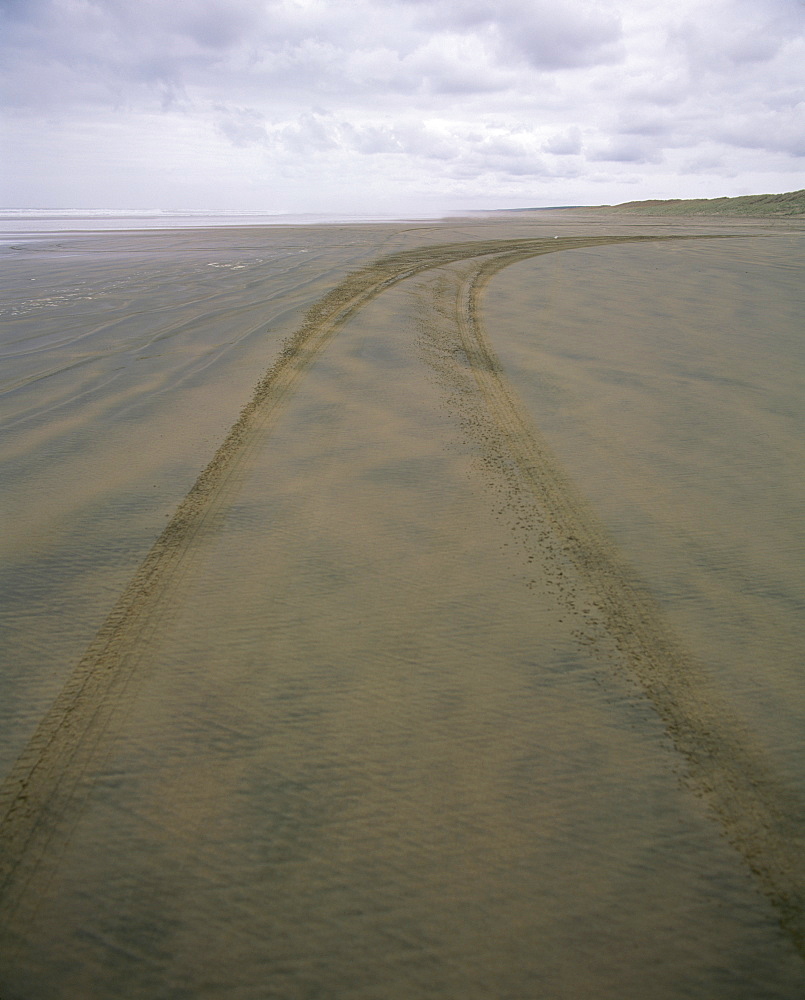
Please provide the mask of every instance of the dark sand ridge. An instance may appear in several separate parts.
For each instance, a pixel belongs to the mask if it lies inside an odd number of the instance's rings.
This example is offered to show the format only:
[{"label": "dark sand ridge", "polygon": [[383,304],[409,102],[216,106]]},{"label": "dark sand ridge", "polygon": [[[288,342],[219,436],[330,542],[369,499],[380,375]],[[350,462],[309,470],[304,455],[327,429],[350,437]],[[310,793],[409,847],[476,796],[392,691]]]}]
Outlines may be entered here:
[{"label": "dark sand ridge", "polygon": [[138,650],[202,534],[215,526],[237,484],[236,471],[306,369],[342,324],[385,288],[424,271],[439,267],[437,321],[423,318],[423,348],[450,395],[467,433],[477,441],[483,462],[499,482],[502,501],[523,519],[522,543],[541,559],[548,558],[569,605],[576,600],[572,580],[577,574],[598,597],[599,607],[590,611],[589,642],[613,643],[670,729],[674,741],[689,762],[696,784],[710,797],[730,839],[743,854],[781,914],[786,929],[802,945],[801,856],[794,839],[799,811],[776,787],[742,735],[737,733],[698,681],[694,665],[665,632],[655,607],[639,590],[583,500],[576,493],[516,403],[478,321],[477,300],[485,282],[499,269],[533,255],[654,237],[592,239],[493,241],[430,247],[387,257],[349,277],[311,310],[304,324],[256,389],[253,399],[154,547],[4,786],[2,839],[7,862],[5,900],[10,905],[24,893],[27,877],[50,849],[54,828],[64,830],[80,805],[82,776],[94,764],[117,708],[126,704],[139,669]]}]

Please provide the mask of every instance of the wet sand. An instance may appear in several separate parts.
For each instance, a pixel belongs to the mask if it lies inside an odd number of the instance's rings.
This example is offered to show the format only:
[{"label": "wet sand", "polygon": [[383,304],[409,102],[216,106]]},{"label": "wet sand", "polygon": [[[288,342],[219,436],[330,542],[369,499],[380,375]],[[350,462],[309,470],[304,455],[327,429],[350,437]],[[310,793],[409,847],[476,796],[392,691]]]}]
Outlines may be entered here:
[{"label": "wet sand", "polygon": [[6,998],[71,997],[799,997],[803,991],[803,776],[798,736],[805,687],[797,671],[802,595],[796,514],[803,467],[801,390],[802,234],[795,224],[545,216],[412,225],[61,236],[9,251],[3,462],[8,666],[4,668],[1,991]]}]

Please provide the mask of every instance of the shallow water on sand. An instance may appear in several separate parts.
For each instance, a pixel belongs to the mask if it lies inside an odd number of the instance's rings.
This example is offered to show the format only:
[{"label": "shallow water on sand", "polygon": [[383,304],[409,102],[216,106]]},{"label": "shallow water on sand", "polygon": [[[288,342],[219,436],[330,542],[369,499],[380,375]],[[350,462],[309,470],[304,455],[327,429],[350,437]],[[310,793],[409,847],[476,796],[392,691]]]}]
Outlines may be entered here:
[{"label": "shallow water on sand", "polygon": [[774,755],[776,770],[805,792],[801,739],[805,705],[802,653],[805,646],[805,541],[802,498],[805,481],[805,351],[801,237],[764,235],[738,240],[580,249],[519,264],[501,273],[486,294],[486,317],[499,357],[542,431],[577,484],[595,504],[628,559],[661,602],[676,632],[705,664],[721,693]]},{"label": "shallow water on sand", "polygon": [[0,542],[0,597],[5,691],[0,706],[0,771],[7,771],[153,541],[246,402],[255,383],[313,300],[369,252],[378,252],[390,234],[371,229],[256,229],[195,232],[76,234],[19,238],[3,255],[0,360],[0,463],[4,529]]},{"label": "shallow water on sand", "polygon": [[[744,640],[724,610],[739,572],[765,582],[742,606],[766,624],[771,578],[787,597],[794,592],[790,521],[795,491],[781,488],[777,520],[749,545],[723,476],[737,464],[716,442],[715,405],[769,432],[789,462],[795,443],[774,417],[794,401],[789,348],[778,380],[768,351],[730,360],[709,335],[724,380],[740,394],[714,397],[691,375],[669,373],[702,343],[700,274],[767,267],[777,285],[764,313],[781,340],[795,289],[778,273],[800,236],[759,251],[745,241],[576,248],[513,264],[491,278],[480,301],[486,332],[506,375],[455,345],[446,332],[469,318],[453,305],[471,262],[437,266],[366,297],[294,372],[291,388],[244,435],[226,478],[176,558],[143,619],[121,617],[112,631],[128,673],[94,702],[76,697],[67,765],[34,740],[28,801],[43,803],[20,848],[21,820],[5,821],[3,841],[20,859],[4,898],[0,990],[6,998],[448,998],[796,998],[805,987],[805,964],[743,856],[727,839],[694,768],[666,730],[595,611],[597,575],[584,575],[559,545],[563,527],[541,512],[482,410],[484,392],[510,384],[621,549],[735,713],[756,705],[747,692],[750,656],[731,655]],[[222,308],[211,321],[206,280],[174,254],[165,281],[189,290],[169,328],[170,358],[143,369],[126,360],[117,399],[101,393],[97,414],[75,391],[48,395],[66,419],[55,425],[31,396],[31,437],[9,438],[8,467],[28,459],[36,489],[13,510],[32,524],[9,585],[16,668],[3,681],[18,699],[6,753],[11,760],[73,666],[158,530],[246,399],[254,382],[309,303],[378,252],[443,242],[546,235],[547,223],[352,233],[351,249],[310,238],[311,262],[251,262],[258,249],[214,260],[245,267],[214,283]],[[790,784],[796,784],[795,673],[786,652],[797,631],[779,610],[788,632],[751,630],[755,649],[769,645],[767,699],[746,722]],[[777,476],[750,447],[749,498],[736,503],[752,524]],[[674,296],[652,289],[652,330],[636,290],[647,289],[653,262],[674,278]],[[117,335],[89,350],[86,367],[109,385],[105,358]],[[155,297],[131,345],[159,315],[160,266],[147,277]],[[764,718],[776,700],[786,721],[774,744]],[[121,462],[127,429],[130,441],[165,444]],[[81,473],[90,442],[100,483]],[[690,522],[703,494],[713,497],[705,521]],[[760,403],[764,386],[779,389],[773,405]],[[51,768],[57,790],[38,793]],[[139,392],[140,414],[120,401]],[[667,416],[683,388],[684,412]],[[128,316],[112,298],[104,312]],[[686,316],[688,345],[676,339]],[[609,334],[591,343],[590,326]]]}]

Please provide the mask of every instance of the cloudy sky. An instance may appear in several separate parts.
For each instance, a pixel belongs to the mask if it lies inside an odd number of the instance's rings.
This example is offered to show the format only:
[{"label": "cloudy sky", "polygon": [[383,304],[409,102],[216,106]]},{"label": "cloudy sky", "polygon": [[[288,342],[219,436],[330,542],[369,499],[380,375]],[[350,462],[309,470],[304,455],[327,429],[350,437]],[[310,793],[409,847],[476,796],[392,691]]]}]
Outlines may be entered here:
[{"label": "cloudy sky", "polygon": [[3,153],[0,177],[0,205],[19,207],[112,207],[287,212],[434,212],[471,208],[613,203],[645,197],[690,197],[785,191],[805,187],[805,0],[272,0],[0,0],[0,67]]}]

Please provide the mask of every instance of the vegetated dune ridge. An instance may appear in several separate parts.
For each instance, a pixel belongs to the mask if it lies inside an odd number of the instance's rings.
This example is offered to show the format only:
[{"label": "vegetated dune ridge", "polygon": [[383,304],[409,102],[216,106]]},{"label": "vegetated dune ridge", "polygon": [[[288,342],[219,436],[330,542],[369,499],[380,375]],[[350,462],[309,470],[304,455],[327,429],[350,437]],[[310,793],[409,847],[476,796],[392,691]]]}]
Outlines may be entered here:
[{"label": "vegetated dune ridge", "polygon": [[805,215],[805,189],[792,192],[706,199],[665,199],[628,202],[612,206],[600,206],[599,210],[626,214],[668,216],[698,216],[793,217]]},{"label": "vegetated dune ridge", "polygon": [[493,241],[428,247],[387,256],[351,275],[318,303],[255,390],[253,398],[156,543],[2,789],[3,902],[10,911],[25,895],[28,878],[64,833],[81,807],[84,775],[102,751],[103,739],[119,708],[124,708],[143,666],[137,654],[200,536],[216,526],[236,485],[236,471],[311,364],[340,326],[386,289],[424,271],[441,268],[435,323],[429,313],[422,317],[422,348],[470,437],[476,441],[485,466],[499,479],[504,503],[540,529],[522,542],[551,564],[557,579],[569,568],[585,580],[599,600],[584,637],[588,642],[613,641],[623,664],[639,682],[689,764],[695,785],[710,799],[730,840],[739,850],[778,909],[784,927],[803,950],[801,808],[780,790],[744,737],[715,704],[687,654],[669,636],[654,605],[633,580],[595,518],[540,439],[507,384],[479,321],[478,299],[486,282],[501,268],[529,257],[575,248],[658,238],[640,236]]}]

